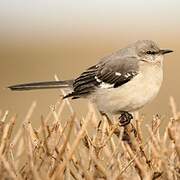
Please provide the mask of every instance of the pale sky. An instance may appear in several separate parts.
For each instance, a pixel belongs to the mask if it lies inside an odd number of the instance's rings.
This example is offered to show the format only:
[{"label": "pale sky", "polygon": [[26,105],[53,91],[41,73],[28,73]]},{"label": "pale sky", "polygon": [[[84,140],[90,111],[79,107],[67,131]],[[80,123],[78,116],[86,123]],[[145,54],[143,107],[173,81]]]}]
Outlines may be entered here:
[{"label": "pale sky", "polygon": [[[37,106],[42,110],[55,102],[58,97],[57,91],[53,91],[49,94],[45,91],[22,93],[13,93],[2,89],[12,84],[53,79],[55,72],[63,79],[72,78],[94,63],[100,58],[122,47],[139,39],[150,39],[154,40],[163,48],[168,48],[175,51],[166,57],[165,66],[165,78],[161,92],[150,108],[146,107],[149,113],[151,109],[153,114],[161,109],[163,114],[169,111],[168,99],[171,94],[177,99],[179,104],[179,78],[179,59],[180,55],[179,51],[180,43],[178,36],[180,32],[180,0],[55,0],[0,0],[0,88],[0,107],[7,109],[13,109],[13,111],[22,114],[22,109],[28,108],[33,99],[37,99],[40,104]],[[23,98],[23,103],[18,101]]]},{"label": "pale sky", "polygon": [[0,0],[0,21],[1,25],[0,32],[1,35],[8,34],[16,34],[37,33],[39,34],[44,33],[46,34],[55,32],[64,33],[68,33],[70,34],[77,31],[81,33],[80,29],[84,26],[85,30],[91,29],[97,31],[100,29],[105,30],[116,28],[120,28],[122,32],[130,27],[135,29],[140,28],[142,31],[156,27],[159,29],[167,28],[173,31],[177,30],[177,26],[180,26],[180,0],[148,0],[150,1],[142,0],[93,0],[46,0]]}]

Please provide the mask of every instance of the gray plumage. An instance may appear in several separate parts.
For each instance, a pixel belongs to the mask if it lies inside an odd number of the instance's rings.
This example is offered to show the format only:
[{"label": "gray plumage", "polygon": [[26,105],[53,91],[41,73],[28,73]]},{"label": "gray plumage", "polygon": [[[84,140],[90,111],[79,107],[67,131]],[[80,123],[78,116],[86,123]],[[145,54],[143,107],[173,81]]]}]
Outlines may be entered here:
[{"label": "gray plumage", "polygon": [[73,84],[74,80],[68,80],[64,81],[54,81],[38,82],[28,83],[15,85],[7,87],[14,91],[18,91],[31,90],[48,89],[64,88],[73,88]]},{"label": "gray plumage", "polygon": [[65,96],[64,98],[70,97],[74,99],[83,97],[89,99],[95,103],[100,111],[106,113],[115,114],[120,113],[124,111],[134,111],[142,107],[156,96],[160,88],[163,78],[162,68],[163,58],[164,54],[172,52],[171,50],[162,50],[152,41],[146,40],[138,41],[132,44],[125,48],[119,50],[112,54],[101,59],[96,65],[92,66],[85,71],[78,77],[76,79],[65,81],[42,82],[23,84],[8,87],[12,90],[28,90],[35,89],[58,88],[67,88],[71,89],[71,93]]},{"label": "gray plumage", "polygon": [[109,84],[109,88],[116,88],[122,85],[132,79],[138,72],[138,62],[135,57],[129,57],[116,59],[112,59],[112,61],[109,61],[110,56],[107,59],[105,58],[96,65],[91,67],[84,72],[76,79],[75,80],[73,84],[73,92],[65,97],[70,97],[77,98],[83,96],[87,96],[94,92],[103,83]]}]

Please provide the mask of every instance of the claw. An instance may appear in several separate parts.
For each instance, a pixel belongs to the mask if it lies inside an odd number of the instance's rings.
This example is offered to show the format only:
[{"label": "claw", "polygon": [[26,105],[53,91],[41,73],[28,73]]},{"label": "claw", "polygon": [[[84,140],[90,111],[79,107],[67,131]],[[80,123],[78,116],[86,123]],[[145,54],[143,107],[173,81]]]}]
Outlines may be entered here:
[{"label": "claw", "polygon": [[127,112],[122,112],[120,118],[119,116],[120,122],[120,126],[124,126],[128,125],[131,121],[132,118],[133,120],[133,118],[132,114],[131,114]]}]

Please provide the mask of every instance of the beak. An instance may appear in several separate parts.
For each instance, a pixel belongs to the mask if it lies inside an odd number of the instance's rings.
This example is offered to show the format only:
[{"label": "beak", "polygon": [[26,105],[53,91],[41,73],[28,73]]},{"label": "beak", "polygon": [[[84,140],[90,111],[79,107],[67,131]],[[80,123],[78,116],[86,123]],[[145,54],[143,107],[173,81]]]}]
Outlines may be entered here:
[{"label": "beak", "polygon": [[163,55],[169,53],[174,52],[172,50],[168,49],[161,49],[159,53]]}]

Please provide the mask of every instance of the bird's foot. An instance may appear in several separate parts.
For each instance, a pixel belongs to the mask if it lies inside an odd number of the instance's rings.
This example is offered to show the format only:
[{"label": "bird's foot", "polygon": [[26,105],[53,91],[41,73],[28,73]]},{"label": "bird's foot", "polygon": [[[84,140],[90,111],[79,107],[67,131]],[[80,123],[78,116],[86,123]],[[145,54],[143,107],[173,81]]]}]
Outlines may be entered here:
[{"label": "bird's foot", "polygon": [[132,118],[133,120],[133,118],[132,114],[131,114],[127,112],[122,112],[120,118],[119,116],[120,121],[118,122],[120,122],[120,126],[124,126],[128,125],[131,121]]}]

